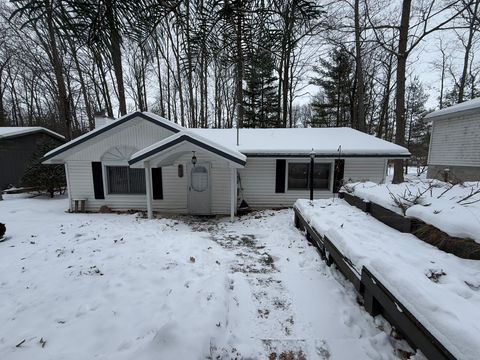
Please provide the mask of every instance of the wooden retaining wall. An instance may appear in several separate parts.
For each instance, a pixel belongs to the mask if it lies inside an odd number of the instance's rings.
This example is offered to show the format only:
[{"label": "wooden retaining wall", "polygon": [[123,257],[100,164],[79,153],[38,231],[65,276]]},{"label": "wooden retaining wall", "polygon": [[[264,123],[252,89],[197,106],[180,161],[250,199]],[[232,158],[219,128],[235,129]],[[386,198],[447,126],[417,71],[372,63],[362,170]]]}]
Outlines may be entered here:
[{"label": "wooden retaining wall", "polygon": [[437,247],[439,249],[465,259],[480,260],[480,244],[471,239],[464,239],[451,236],[432,225],[417,219],[404,216],[377,204],[363,199],[357,196],[347,193],[339,193],[339,197],[343,199],[348,203],[369,214],[383,223],[403,233],[411,233],[419,239]]},{"label": "wooden retaining wall", "polygon": [[321,256],[326,262],[329,267],[333,263],[340,271],[354,286],[356,290],[364,299],[364,307],[372,316],[381,315],[395,327],[398,332],[402,334],[407,341],[413,348],[421,350],[427,358],[437,360],[456,359],[411,313],[364,265],[360,271],[354,267],[351,261],[346,257],[340,251],[327,237],[320,234],[306,220],[298,209],[294,207],[295,219],[294,217],[295,226],[304,231],[308,240],[318,248]]}]

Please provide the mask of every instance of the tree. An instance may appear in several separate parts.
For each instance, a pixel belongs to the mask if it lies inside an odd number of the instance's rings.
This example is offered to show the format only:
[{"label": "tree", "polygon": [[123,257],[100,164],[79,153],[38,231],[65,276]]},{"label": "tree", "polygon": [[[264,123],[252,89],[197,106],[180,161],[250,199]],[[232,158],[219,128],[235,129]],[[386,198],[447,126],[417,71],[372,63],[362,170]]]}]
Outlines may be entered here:
[{"label": "tree", "polygon": [[[434,0],[429,1],[421,4],[415,8],[415,21],[411,26],[411,20],[412,0],[403,0],[400,13],[400,20],[398,25],[374,23],[367,7],[367,16],[369,20],[370,26],[374,33],[378,43],[388,51],[394,53],[397,61],[396,79],[395,116],[396,120],[395,143],[401,146],[405,146],[405,94],[406,82],[407,60],[412,51],[422,42],[425,37],[434,32],[442,29],[465,10],[465,6],[455,10],[455,6],[462,2],[460,0],[450,1],[440,4]],[[393,183],[400,183],[404,181],[403,172],[404,160],[394,160],[394,172]],[[385,34],[382,30],[395,30],[394,37],[398,38],[396,47],[391,47],[385,40]],[[432,21],[435,25],[431,25]]]},{"label": "tree", "polygon": [[323,96],[317,96],[312,103],[312,109],[314,113],[312,126],[352,126],[352,113],[353,111],[352,92],[354,80],[354,69],[352,59],[344,48],[332,49],[329,56],[331,61],[320,59],[320,66],[314,67],[314,70],[317,76],[311,79],[311,83],[321,87]]},{"label": "tree", "polygon": [[42,165],[41,160],[47,152],[57,147],[58,143],[50,139],[40,142],[38,146],[26,168],[21,180],[22,186],[35,188],[39,191],[45,191],[53,198],[56,192],[63,192],[66,186],[66,182],[64,166],[60,164],[52,165]]},{"label": "tree", "polygon": [[16,8],[11,17],[20,16],[24,26],[31,26],[33,31],[38,35],[39,42],[43,47],[48,56],[54,71],[57,96],[57,104],[61,121],[65,121],[65,130],[67,140],[71,139],[72,135],[69,97],[66,89],[64,66],[62,62],[61,45],[61,32],[62,24],[58,22],[62,15],[62,10],[57,0],[35,0],[31,1],[23,0],[11,0]]},{"label": "tree", "polygon": [[245,114],[244,123],[244,127],[259,127],[263,128],[276,126],[277,112],[278,111],[276,90],[278,78],[274,75],[275,65],[271,50],[271,45],[268,44],[268,39],[260,37],[252,40],[247,51],[245,73],[246,85],[244,101]]},{"label": "tree", "polygon": [[[411,160],[419,165],[426,165],[428,155],[429,135],[429,129],[428,125],[423,118],[426,112],[425,105],[428,97],[420,80],[415,76],[407,86],[406,105],[406,113],[405,115],[407,123],[406,130],[406,146],[412,154],[412,158]],[[405,169],[405,174],[408,174],[408,166]]]}]

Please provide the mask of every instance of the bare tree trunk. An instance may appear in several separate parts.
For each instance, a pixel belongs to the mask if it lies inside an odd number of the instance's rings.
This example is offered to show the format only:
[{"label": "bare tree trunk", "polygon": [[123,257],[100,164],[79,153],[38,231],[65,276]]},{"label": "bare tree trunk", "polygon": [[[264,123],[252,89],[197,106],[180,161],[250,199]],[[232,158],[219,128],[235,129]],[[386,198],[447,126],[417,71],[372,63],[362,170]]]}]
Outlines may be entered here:
[{"label": "bare tree trunk", "polygon": [[158,75],[159,96],[160,108],[160,115],[165,118],[165,110],[163,94],[163,84],[161,72],[160,59],[158,47],[160,45],[157,45],[155,55],[156,53],[156,59]]},{"label": "bare tree trunk", "polygon": [[[480,1],[475,1],[475,5],[473,10],[473,14],[469,14],[470,18],[468,37],[467,43],[465,47],[464,59],[462,71],[462,75],[460,79],[458,98],[458,103],[462,103],[464,100],[465,89],[468,69],[469,64],[470,60],[470,55],[472,47],[474,34],[476,31],[476,19],[475,19]],[[472,11],[468,7],[467,11]]]},{"label": "bare tree trunk", "polygon": [[83,97],[86,112],[90,130],[94,129],[94,115],[91,109],[90,98],[89,100],[88,92],[84,78],[84,75],[82,70],[80,64],[78,57],[77,50],[73,44],[70,37],[67,37],[70,49],[75,65],[78,74],[80,86]]},{"label": "bare tree trunk", "polygon": [[[388,56],[388,61],[386,71],[386,76],[387,76],[384,90],[381,108],[379,123],[377,133],[377,137],[386,139],[388,130],[388,118],[390,101],[391,91],[391,83],[393,60],[393,55],[391,52]],[[383,132],[385,128],[385,133]]]},{"label": "bare tree trunk", "polygon": [[65,126],[65,136],[68,141],[72,138],[71,120],[69,112],[69,104],[67,92],[64,79],[63,66],[58,50],[55,31],[53,21],[53,3],[49,3],[47,9],[47,17],[46,19],[49,39],[52,64],[56,81],[58,96],[58,106],[60,121],[63,121]]},{"label": "bare tree trunk", "polygon": [[107,1],[105,16],[107,17],[111,39],[110,46],[110,50],[117,86],[117,92],[119,103],[119,109],[122,116],[126,114],[127,112],[124,82],[123,75],[122,54],[120,45],[121,43],[121,36],[118,31],[116,26],[116,22],[117,22],[113,13],[113,6],[111,2],[112,0]]},{"label": "bare tree trunk", "polygon": [[357,129],[365,133],[366,128],[365,123],[365,106],[364,108],[365,90],[364,76],[363,65],[363,61],[361,45],[360,11],[359,6],[360,0],[355,0],[354,8],[355,36],[355,45],[356,77],[357,82],[356,95],[356,103],[357,107],[356,112],[356,119]]},{"label": "bare tree trunk", "polygon": [[439,105],[439,106],[441,110],[444,106],[443,107],[444,91],[445,74],[446,62],[446,55],[441,42],[440,45],[440,50],[442,54],[442,59],[441,78],[440,86]]},{"label": "bare tree trunk", "polygon": [[[399,37],[397,59],[397,69],[396,84],[397,88],[396,97],[396,126],[395,143],[401,146],[405,146],[405,98],[406,76],[406,69],[408,53],[407,52],[407,46],[410,16],[411,4],[412,0],[403,0],[402,8],[402,12],[399,31]],[[394,170],[393,183],[397,184],[404,181],[403,170],[403,160],[397,158],[394,162]]]},{"label": "bare tree trunk", "polygon": [[236,21],[237,21],[236,28],[236,56],[237,54],[236,62],[236,91],[237,113],[237,127],[239,128],[243,127],[244,115],[244,106],[243,101],[244,97],[243,92],[244,65],[242,42],[243,36],[243,21],[241,13],[241,9],[239,9]]}]

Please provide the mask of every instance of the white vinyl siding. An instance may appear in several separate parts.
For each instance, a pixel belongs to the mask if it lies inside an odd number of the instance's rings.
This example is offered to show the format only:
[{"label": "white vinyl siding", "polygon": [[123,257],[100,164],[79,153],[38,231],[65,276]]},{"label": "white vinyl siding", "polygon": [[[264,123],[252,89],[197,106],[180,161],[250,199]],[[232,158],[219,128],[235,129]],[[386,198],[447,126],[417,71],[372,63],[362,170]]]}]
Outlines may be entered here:
[{"label": "white vinyl siding", "polygon": [[[238,170],[240,175],[241,183],[243,190],[243,197],[250,206],[254,208],[268,208],[291,207],[298,198],[309,198],[309,190],[286,190],[285,193],[275,193],[276,165],[276,158],[258,158],[252,157],[247,159],[246,167]],[[314,198],[327,198],[331,196],[331,191],[319,190],[314,190]],[[287,168],[288,170],[288,162],[308,162],[310,159],[287,159]],[[323,162],[331,160],[321,160]]]},{"label": "white vinyl siding", "polygon": [[385,181],[387,159],[383,158],[345,158],[344,177],[344,181],[351,181],[355,182],[360,181],[371,181],[377,183],[381,183]]},{"label": "white vinyl siding", "polygon": [[[285,193],[275,193],[276,163],[276,158],[256,158],[252,157],[247,159],[247,163],[245,168],[239,170],[243,192],[243,197],[252,208],[268,208],[291,207],[298,198],[309,198],[309,190],[286,190]],[[382,158],[351,158],[345,160],[344,178],[357,181],[368,180],[375,182],[382,182],[384,179],[386,159]],[[314,199],[323,198],[327,198],[332,196],[332,191],[320,190],[314,190]],[[308,162],[309,159],[304,158],[302,159],[287,159],[287,170],[289,162]],[[331,162],[333,165],[334,159],[316,159],[316,162],[323,163]],[[333,176],[333,166],[330,176],[330,189],[332,188]]]},{"label": "white vinyl siding", "polygon": [[429,157],[428,164],[437,165],[468,166],[480,166],[480,114],[463,116],[446,119],[441,119],[433,121],[431,142],[429,152]]},{"label": "white vinyl siding", "polygon": [[[98,211],[103,204],[114,210],[146,210],[146,196],[142,194],[109,194],[106,188],[106,179],[104,171],[105,199],[95,199],[94,195],[92,174],[91,161],[68,161],[68,165],[70,195],[72,199],[80,198],[87,199],[86,208],[90,211]],[[163,200],[153,200],[153,211],[179,213],[188,213],[188,180],[191,155],[186,155],[177,160],[174,165],[162,167],[163,195]],[[226,163],[217,161],[211,156],[197,153],[198,162],[208,162],[212,165],[211,170],[211,206],[212,214],[228,214],[230,210],[230,168],[226,167]],[[184,164],[184,176],[180,178],[178,174],[178,164]]]},{"label": "white vinyl siding", "polygon": [[109,136],[99,135],[99,138],[95,138],[87,142],[86,144],[91,142],[91,145],[82,148],[85,144],[79,146],[80,150],[76,149],[73,153],[66,155],[66,161],[78,160],[101,161],[102,156],[114,147],[122,146],[136,149],[137,151],[173,135],[173,132],[162,127],[145,120],[139,120],[138,122],[129,124],[130,126],[125,125],[119,130],[113,129],[108,132]]}]

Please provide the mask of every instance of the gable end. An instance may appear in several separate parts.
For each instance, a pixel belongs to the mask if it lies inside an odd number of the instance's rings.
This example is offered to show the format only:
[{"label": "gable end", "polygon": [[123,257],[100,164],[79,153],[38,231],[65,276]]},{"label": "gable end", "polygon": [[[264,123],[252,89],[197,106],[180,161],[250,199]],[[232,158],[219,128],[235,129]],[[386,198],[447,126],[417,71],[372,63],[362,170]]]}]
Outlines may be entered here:
[{"label": "gable end", "polygon": [[50,159],[87,141],[110,130],[131,120],[138,117],[171,131],[174,133],[178,133],[180,130],[174,127],[164,123],[162,123],[141,112],[137,111],[122,118],[91,133],[87,133],[84,137],[77,141],[74,140],[73,142],[61,148],[42,158],[42,162]]}]

